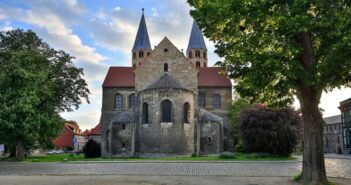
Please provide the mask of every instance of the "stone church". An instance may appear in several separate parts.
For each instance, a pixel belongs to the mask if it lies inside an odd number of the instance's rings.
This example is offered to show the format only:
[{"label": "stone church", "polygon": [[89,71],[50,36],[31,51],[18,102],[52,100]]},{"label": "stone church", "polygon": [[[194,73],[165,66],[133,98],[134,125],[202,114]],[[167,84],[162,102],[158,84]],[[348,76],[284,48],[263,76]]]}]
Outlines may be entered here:
[{"label": "stone church", "polygon": [[202,33],[196,22],[193,23],[187,50],[185,54],[181,51],[166,37],[156,46],[152,49],[150,43],[144,13],[141,18],[134,45],[131,51],[132,59],[130,67],[110,67],[102,86],[103,90],[102,111],[100,122],[102,126],[101,147],[103,157],[120,156],[150,156],[173,155],[212,154],[233,150],[233,141],[229,134],[231,127],[229,119],[229,111],[232,100],[232,85],[230,79],[223,73],[219,67],[208,67],[207,50]]}]

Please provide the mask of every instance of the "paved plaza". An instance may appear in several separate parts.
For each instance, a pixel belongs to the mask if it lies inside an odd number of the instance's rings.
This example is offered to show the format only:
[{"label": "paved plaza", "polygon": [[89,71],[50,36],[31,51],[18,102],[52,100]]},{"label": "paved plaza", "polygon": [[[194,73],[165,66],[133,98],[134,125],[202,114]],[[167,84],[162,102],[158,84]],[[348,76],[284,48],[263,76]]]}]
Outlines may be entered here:
[{"label": "paved plaza", "polygon": [[[278,161],[242,162],[238,161],[234,162],[164,162],[156,161],[154,162],[137,162],[91,162],[87,163],[83,162],[65,163],[0,163],[0,184],[9,185],[21,184],[22,180],[25,184],[79,184],[79,182],[84,182],[84,184],[139,184],[158,184],[162,185],[175,184],[214,184],[218,181],[222,184],[282,184],[281,181],[290,184],[296,184],[289,181],[293,175],[301,171],[301,161]],[[336,181],[342,184],[351,184],[351,159],[344,159],[326,158],[326,164],[328,177],[337,177]],[[53,182],[48,183],[47,179]]]}]

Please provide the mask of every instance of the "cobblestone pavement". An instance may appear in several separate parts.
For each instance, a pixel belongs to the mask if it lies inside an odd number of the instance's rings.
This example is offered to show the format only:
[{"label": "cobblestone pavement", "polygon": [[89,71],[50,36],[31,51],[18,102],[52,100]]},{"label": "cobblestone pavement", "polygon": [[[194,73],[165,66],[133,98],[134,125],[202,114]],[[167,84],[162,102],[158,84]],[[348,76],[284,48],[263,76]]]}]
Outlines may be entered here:
[{"label": "cobblestone pavement", "polygon": [[[293,161],[280,162],[275,161],[273,162],[214,162],[207,163],[201,162],[129,162],[107,163],[4,163],[6,162],[0,163],[0,176],[13,175],[79,175],[127,175],[158,176],[221,176],[244,177],[290,177],[301,171],[301,162]],[[326,159],[327,176],[332,177],[336,177],[351,178],[351,160],[347,159]]]}]

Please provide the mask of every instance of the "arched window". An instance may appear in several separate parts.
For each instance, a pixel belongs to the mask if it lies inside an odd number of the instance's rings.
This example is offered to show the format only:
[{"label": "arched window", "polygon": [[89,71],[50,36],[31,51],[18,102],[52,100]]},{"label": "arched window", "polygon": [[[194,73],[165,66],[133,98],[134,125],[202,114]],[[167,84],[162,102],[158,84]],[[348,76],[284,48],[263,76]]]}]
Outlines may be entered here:
[{"label": "arched window", "polygon": [[165,63],[164,66],[164,72],[168,72],[168,63]]},{"label": "arched window", "polygon": [[189,51],[189,58],[192,58],[192,53],[193,52]]},{"label": "arched window", "polygon": [[184,123],[189,123],[190,108],[190,106],[188,102],[187,101],[184,105],[183,110],[183,117]]},{"label": "arched window", "polygon": [[196,61],[196,67],[200,67],[200,62],[198,61]]},{"label": "arched window", "polygon": [[200,57],[200,51],[198,50],[196,50],[195,55],[195,57]]},{"label": "arched window", "polygon": [[139,51],[139,58],[143,58],[144,56],[144,52],[143,51]]},{"label": "arched window", "polygon": [[149,119],[148,121],[148,104],[147,103],[143,103],[142,112],[142,123],[148,123]]},{"label": "arched window", "polygon": [[221,108],[221,98],[219,94],[214,94],[213,97],[213,108]]},{"label": "arched window", "polygon": [[136,57],[136,53],[134,51],[133,53],[133,59],[137,58]]},{"label": "arched window", "polygon": [[120,94],[116,94],[115,99],[115,108],[118,109],[123,109],[123,96]]},{"label": "arched window", "polygon": [[203,52],[203,56],[206,60],[207,56],[206,52]]},{"label": "arched window", "polygon": [[205,106],[205,95],[201,93],[198,95],[198,105],[200,108],[204,108]]},{"label": "arched window", "polygon": [[204,67],[207,67],[207,63],[205,61],[204,63]]},{"label": "arched window", "polygon": [[172,122],[172,104],[170,100],[163,100],[161,104],[162,116],[162,122]]},{"label": "arched window", "polygon": [[134,93],[133,93],[129,95],[129,108],[135,107],[136,103],[136,97]]}]

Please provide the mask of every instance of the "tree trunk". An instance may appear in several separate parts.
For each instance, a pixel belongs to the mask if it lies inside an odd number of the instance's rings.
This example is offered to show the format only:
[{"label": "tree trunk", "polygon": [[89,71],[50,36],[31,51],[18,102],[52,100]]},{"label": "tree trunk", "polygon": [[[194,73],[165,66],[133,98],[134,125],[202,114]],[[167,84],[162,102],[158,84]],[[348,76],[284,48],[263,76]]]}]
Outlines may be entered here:
[{"label": "tree trunk", "polygon": [[23,160],[25,157],[25,151],[23,142],[20,138],[18,141],[17,139],[16,148],[16,159],[19,160]]},{"label": "tree trunk", "polygon": [[[303,164],[301,178],[300,180],[305,184],[318,185],[327,185],[327,180],[324,160],[323,139],[323,129],[324,121],[321,113],[319,110],[319,104],[322,92],[323,91],[312,82],[306,82],[306,79],[299,79],[298,82],[299,86],[297,95],[299,100],[303,118],[304,124],[304,141]],[[314,70],[316,66],[316,60],[313,48],[312,41],[312,34],[308,32],[304,32],[299,34],[299,41],[303,49],[301,56],[300,61],[306,73],[310,77],[314,77]]]},{"label": "tree trunk", "polygon": [[307,93],[306,90],[299,98],[304,124],[304,142],[303,161],[303,165],[301,177],[301,181],[305,184],[318,185],[327,185],[327,180],[325,166],[324,158],[323,141],[323,128],[324,122],[321,114],[318,107],[319,103],[319,95],[309,92],[311,91],[310,87]]}]

